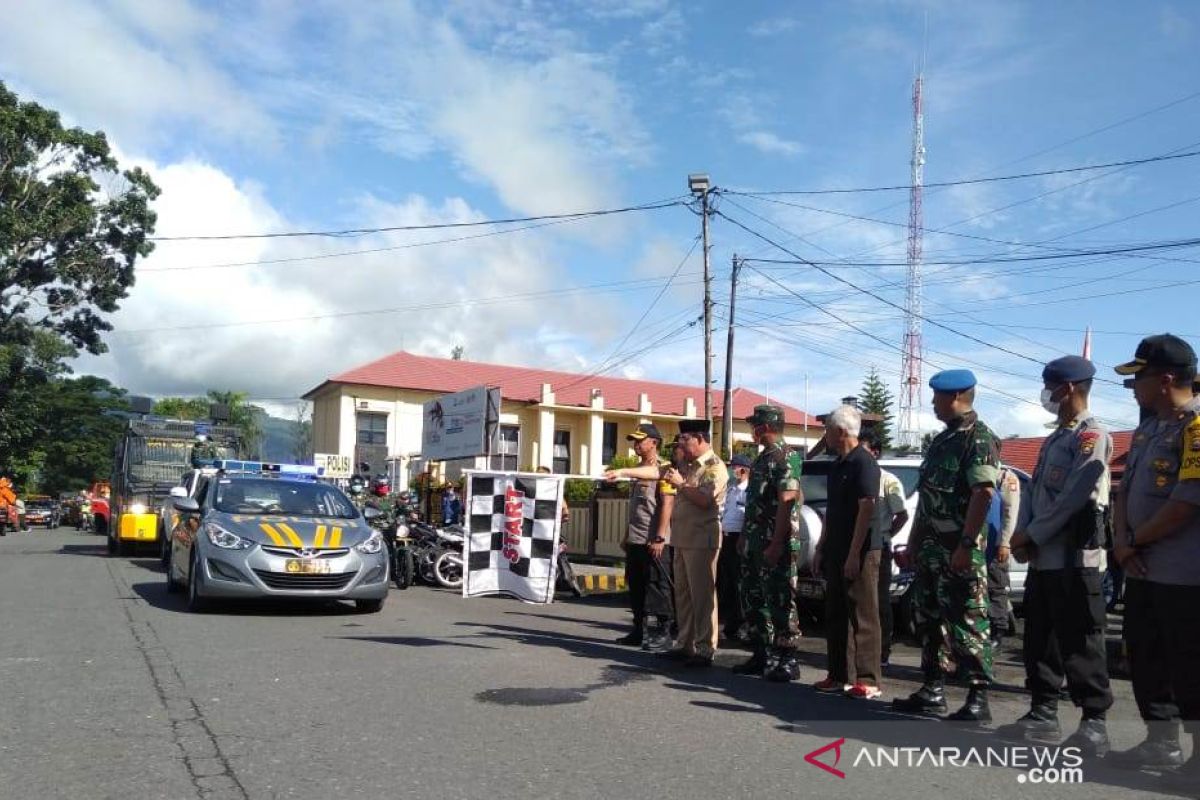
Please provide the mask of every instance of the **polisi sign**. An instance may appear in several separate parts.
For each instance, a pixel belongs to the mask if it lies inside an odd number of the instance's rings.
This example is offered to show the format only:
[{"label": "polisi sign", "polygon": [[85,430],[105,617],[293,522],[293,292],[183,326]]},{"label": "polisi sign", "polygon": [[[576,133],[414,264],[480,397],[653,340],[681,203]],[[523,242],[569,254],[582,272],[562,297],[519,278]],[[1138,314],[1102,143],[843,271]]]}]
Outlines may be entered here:
[{"label": "polisi sign", "polygon": [[324,478],[349,479],[352,475],[352,459],[349,455],[327,454],[314,454],[314,465],[319,468],[324,467]]}]

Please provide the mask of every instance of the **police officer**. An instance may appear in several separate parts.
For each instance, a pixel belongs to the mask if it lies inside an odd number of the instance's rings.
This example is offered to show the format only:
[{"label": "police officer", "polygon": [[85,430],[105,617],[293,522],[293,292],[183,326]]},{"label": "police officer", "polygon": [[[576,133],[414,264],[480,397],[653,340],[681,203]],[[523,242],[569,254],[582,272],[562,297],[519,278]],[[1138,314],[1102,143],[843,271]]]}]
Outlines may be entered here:
[{"label": "police officer", "polygon": [[752,464],[747,490],[746,509],[741,538],[742,556],[739,590],[744,618],[749,625],[753,654],[749,660],[732,668],[735,674],[759,675],[777,683],[799,679],[800,669],[796,653],[800,632],[792,590],[792,580],[795,576],[795,552],[797,545],[792,525],[793,510],[802,502],[799,481],[801,466],[800,455],[783,441],[784,413],[778,406],[762,404],[746,420],[752,427],[755,442],[764,448]]},{"label": "police officer", "polygon": [[1006,731],[1032,741],[1057,743],[1061,732],[1057,714],[1058,693],[1065,677],[1073,702],[1082,709],[1082,723],[1064,746],[1077,747],[1087,756],[1102,757],[1110,750],[1104,715],[1112,705],[1104,638],[1106,621],[1100,573],[1104,535],[1104,507],[1108,504],[1111,436],[1087,409],[1095,369],[1091,362],[1076,355],[1050,361],[1043,370],[1042,405],[1057,416],[1058,428],[1043,443],[1011,545],[1020,560],[1030,562],[1025,589],[1024,663],[1031,696],[1031,710]]},{"label": "police officer", "polygon": [[932,440],[921,467],[917,513],[910,539],[910,549],[915,543],[917,571],[914,583],[914,607],[922,649],[923,686],[908,697],[892,701],[897,710],[920,713],[943,713],[947,708],[944,692],[944,677],[958,670],[966,679],[970,688],[965,705],[949,716],[950,720],[977,723],[991,720],[986,690],[992,679],[992,651],[989,634],[984,545],[986,516],[999,478],[998,446],[994,435],[973,410],[976,378],[969,370],[947,370],[934,375],[929,384],[934,391],[933,404],[936,415],[947,427]]},{"label": "police officer", "polygon": [[1162,334],[1143,339],[1133,360],[1115,368],[1119,374],[1131,376],[1124,384],[1132,388],[1139,407],[1150,414],[1136,430],[1114,509],[1114,553],[1126,574],[1124,633],[1129,654],[1134,695],[1148,730],[1146,742],[1109,758],[1122,766],[1168,767],[1183,764],[1177,716],[1193,735],[1193,755],[1180,769],[1180,780],[1200,787],[1200,652],[1200,400],[1192,394],[1197,364],[1194,349],[1177,336]]},{"label": "police officer", "polygon": [[1011,539],[1016,529],[1020,502],[1020,484],[1016,474],[1011,468],[1001,467],[998,491],[989,509],[988,520],[988,543],[986,557],[991,639],[994,654],[1000,647],[1004,636],[1009,633],[1008,624],[1012,609],[1010,595],[1011,582],[1010,576]]}]

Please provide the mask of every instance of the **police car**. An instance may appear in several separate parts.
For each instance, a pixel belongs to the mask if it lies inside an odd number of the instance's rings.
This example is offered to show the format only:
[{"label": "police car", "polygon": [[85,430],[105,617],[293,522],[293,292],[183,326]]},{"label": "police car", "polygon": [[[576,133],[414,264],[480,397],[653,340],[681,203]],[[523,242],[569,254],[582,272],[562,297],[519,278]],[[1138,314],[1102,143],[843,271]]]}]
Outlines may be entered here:
[{"label": "police car", "polygon": [[202,612],[217,598],[303,598],[354,601],[359,611],[379,612],[388,594],[388,552],[381,534],[366,522],[379,513],[373,508],[361,513],[337,487],[319,481],[319,467],[240,461],[214,461],[212,475],[200,474],[193,496],[173,498],[177,520],[171,530],[166,569],[167,592],[186,591],[188,609]]}]

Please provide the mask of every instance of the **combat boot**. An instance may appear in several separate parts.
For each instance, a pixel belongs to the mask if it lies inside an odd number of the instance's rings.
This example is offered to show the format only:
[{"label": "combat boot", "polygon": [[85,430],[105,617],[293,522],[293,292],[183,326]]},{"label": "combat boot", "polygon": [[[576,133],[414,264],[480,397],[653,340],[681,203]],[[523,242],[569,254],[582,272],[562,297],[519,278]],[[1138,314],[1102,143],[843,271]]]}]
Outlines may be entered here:
[{"label": "combat boot", "polygon": [[797,656],[794,651],[789,650],[780,652],[773,667],[764,674],[765,679],[772,682],[790,682],[798,679],[800,675],[800,668]]},{"label": "combat boot", "polygon": [[969,689],[966,701],[960,709],[947,717],[948,721],[976,723],[990,722],[992,718],[988,701],[987,687],[983,685],[972,685]]},{"label": "combat boot", "polygon": [[732,667],[731,670],[734,674],[762,676],[767,666],[767,662],[766,653],[764,649],[756,647],[749,659]]},{"label": "combat boot", "polygon": [[1130,749],[1111,753],[1105,758],[1105,762],[1121,768],[1136,769],[1148,768],[1159,769],[1180,767],[1184,762],[1183,752],[1180,744],[1178,724],[1151,724],[1146,740]]},{"label": "combat boot", "polygon": [[615,640],[616,644],[632,646],[638,646],[642,645],[644,640],[643,627],[640,623],[635,625],[631,632]]},{"label": "combat boot", "polygon": [[1108,754],[1110,749],[1110,743],[1105,720],[1101,719],[1089,719],[1085,718],[1081,722],[1078,730],[1064,741],[1061,745],[1065,748],[1071,747],[1078,748],[1084,758],[1102,758]]},{"label": "combat boot", "polygon": [[1047,703],[1035,703],[1028,712],[1014,723],[1000,727],[996,732],[999,737],[1015,740],[1026,740],[1044,743],[1057,743],[1061,737],[1061,730],[1055,706]]},{"label": "combat boot", "polygon": [[672,641],[669,627],[665,624],[660,624],[651,628],[641,645],[641,649],[648,652],[661,654],[671,651]]},{"label": "combat boot", "polygon": [[925,714],[942,714],[947,711],[947,707],[944,693],[944,681],[940,678],[927,678],[921,688],[907,697],[893,699],[892,706],[894,710],[910,713]]}]

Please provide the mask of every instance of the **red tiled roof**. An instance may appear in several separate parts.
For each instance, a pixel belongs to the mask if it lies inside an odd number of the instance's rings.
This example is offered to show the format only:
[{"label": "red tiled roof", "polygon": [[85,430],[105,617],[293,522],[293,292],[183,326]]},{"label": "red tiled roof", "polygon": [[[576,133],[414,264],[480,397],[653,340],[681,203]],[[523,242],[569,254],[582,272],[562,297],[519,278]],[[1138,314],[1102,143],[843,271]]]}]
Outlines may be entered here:
[{"label": "red tiled roof", "polygon": [[[1005,438],[1002,442],[1001,460],[1007,464],[1032,475],[1041,447],[1046,437]],[[1110,465],[1115,473],[1122,473],[1134,431],[1117,431],[1112,433],[1113,441],[1113,453],[1110,459]]]},{"label": "red tiled roof", "polygon": [[[653,413],[683,416],[687,397],[693,398],[699,412],[703,411],[703,388],[675,384],[598,376],[594,377],[564,372],[420,356],[401,351],[334,376],[304,395],[309,398],[328,383],[339,383],[452,393],[481,385],[500,387],[503,399],[540,403],[542,384],[550,384],[558,405],[590,407],[592,389],[600,389],[606,410],[638,411],[641,393],[648,394]],[[744,388],[736,388],[733,393],[733,409],[736,420],[750,416],[755,405],[770,402],[783,408],[787,423],[820,428],[821,424],[816,418],[800,410]],[[721,416],[723,398],[720,391],[714,393],[714,416]]]}]

